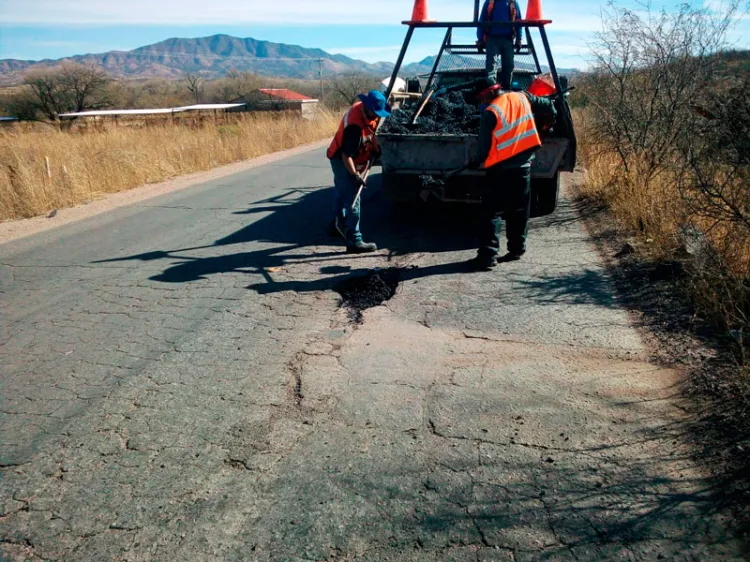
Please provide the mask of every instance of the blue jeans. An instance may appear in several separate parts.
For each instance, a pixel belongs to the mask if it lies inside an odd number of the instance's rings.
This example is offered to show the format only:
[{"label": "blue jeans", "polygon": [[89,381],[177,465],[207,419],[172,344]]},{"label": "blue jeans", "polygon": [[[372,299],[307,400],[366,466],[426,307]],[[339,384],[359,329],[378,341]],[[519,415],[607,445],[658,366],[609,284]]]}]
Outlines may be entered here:
[{"label": "blue jeans", "polygon": [[501,231],[504,218],[506,223],[507,252],[519,254],[525,252],[531,201],[530,182],[531,167],[529,165],[521,167],[504,169],[497,165],[487,171],[485,190],[482,199],[482,212],[484,216],[480,225],[480,244],[478,256],[488,258],[495,257],[499,252]]},{"label": "blue jeans", "polygon": [[362,240],[362,236],[360,230],[360,219],[361,195],[356,204],[352,210],[352,204],[359,188],[357,184],[344,165],[343,161],[339,158],[332,158],[330,161],[334,179],[334,219],[339,226],[344,226],[347,244],[351,244]]},{"label": "blue jeans", "polygon": [[[486,55],[485,68],[489,79],[495,83],[499,83],[504,90],[510,90],[512,81],[512,77],[514,66],[514,44],[512,36],[495,36],[489,35],[486,40]],[[498,56],[500,57],[501,67],[499,81],[497,75],[497,60]]]}]

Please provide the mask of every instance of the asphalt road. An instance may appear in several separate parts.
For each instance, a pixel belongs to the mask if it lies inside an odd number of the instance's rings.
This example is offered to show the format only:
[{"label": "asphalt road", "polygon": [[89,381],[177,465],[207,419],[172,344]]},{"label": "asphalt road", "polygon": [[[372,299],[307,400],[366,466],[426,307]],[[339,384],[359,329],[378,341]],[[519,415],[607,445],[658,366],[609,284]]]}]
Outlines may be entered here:
[{"label": "asphalt road", "polygon": [[[744,560],[739,544],[728,531],[732,519],[713,495],[713,482],[693,458],[679,401],[677,373],[650,363],[632,316],[619,303],[607,273],[575,210],[565,202],[555,215],[533,221],[527,258],[486,273],[465,273],[460,262],[472,257],[474,216],[459,209],[395,212],[379,199],[376,184],[365,194],[363,226],[366,235],[387,249],[370,256],[349,256],[322,234],[330,209],[330,168],[319,150],[147,201],[0,246],[0,551],[8,560],[516,560]],[[339,304],[338,283],[376,268],[401,267],[398,292],[386,305],[366,310],[360,325]]]}]

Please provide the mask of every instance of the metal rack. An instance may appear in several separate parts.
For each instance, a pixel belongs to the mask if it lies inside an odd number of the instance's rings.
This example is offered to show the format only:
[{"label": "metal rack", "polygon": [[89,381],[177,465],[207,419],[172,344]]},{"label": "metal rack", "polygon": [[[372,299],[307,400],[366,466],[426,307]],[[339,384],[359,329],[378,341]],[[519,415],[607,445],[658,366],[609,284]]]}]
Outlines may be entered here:
[{"label": "metal rack", "polygon": [[[476,57],[485,58],[477,45],[453,43],[453,33],[455,29],[468,28],[491,28],[498,25],[511,26],[525,30],[526,43],[521,46],[521,50],[516,55],[520,68],[535,75],[541,74],[544,72],[537,53],[531,30],[538,30],[546,57],[548,67],[558,93],[562,93],[564,89],[560,81],[551,52],[545,27],[552,20],[517,20],[513,22],[479,22],[480,0],[474,0],[474,16],[472,21],[460,21],[438,22],[427,21],[421,22],[403,21],[408,29],[393,71],[386,95],[390,95],[415,31],[417,29],[446,29],[445,35],[427,82],[426,88],[430,87],[436,74],[444,68],[450,70]],[[466,68],[473,68],[467,65]]]}]

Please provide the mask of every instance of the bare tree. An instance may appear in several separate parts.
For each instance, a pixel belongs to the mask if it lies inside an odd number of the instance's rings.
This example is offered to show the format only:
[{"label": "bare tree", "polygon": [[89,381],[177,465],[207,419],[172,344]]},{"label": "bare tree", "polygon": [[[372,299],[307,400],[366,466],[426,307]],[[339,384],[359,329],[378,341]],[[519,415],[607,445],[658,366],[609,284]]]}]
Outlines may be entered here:
[{"label": "bare tree", "polygon": [[247,72],[240,72],[236,70],[230,70],[225,77],[218,82],[217,87],[218,95],[225,101],[229,101],[240,98],[249,99],[253,98],[257,93],[258,89],[262,87],[263,82],[261,78],[254,74]]},{"label": "bare tree", "polygon": [[204,95],[205,86],[203,78],[200,75],[192,73],[187,73],[183,79],[186,87],[192,96],[193,100],[196,104],[201,103]]},{"label": "bare tree", "polygon": [[24,107],[23,112],[28,115],[36,117],[38,113],[49,119],[55,120],[58,114],[72,110],[72,103],[69,91],[63,85],[58,73],[40,73],[25,77],[24,83],[27,88],[26,95],[18,95],[17,104]]},{"label": "bare tree", "polygon": [[625,173],[634,173],[645,184],[666,165],[677,141],[694,135],[695,121],[691,107],[713,89],[716,76],[715,60],[710,57],[726,43],[726,32],[733,20],[735,9],[731,7],[726,13],[718,15],[684,5],[676,12],[645,13],[611,7],[603,19],[604,30],[600,33],[593,54],[595,58],[593,88],[594,95],[588,100],[595,108],[594,128],[598,141],[618,153]]},{"label": "bare tree", "polygon": [[728,30],[735,20],[737,5],[734,1],[720,12],[683,6],[675,12],[634,11],[610,7],[593,53],[596,64],[587,81],[586,128],[591,137],[587,140],[602,155],[616,155],[620,165],[612,170],[606,189],[611,191],[610,200],[617,202],[619,212],[654,238],[660,237],[666,251],[681,249],[694,254],[690,244],[702,254],[691,262],[692,294],[704,315],[736,339],[739,361],[750,360],[750,187],[750,79],[740,66],[730,66],[724,52]]},{"label": "bare tree", "polygon": [[358,73],[354,73],[335,78],[331,83],[331,87],[337,95],[339,101],[345,104],[349,105],[355,102],[358,94],[366,92],[371,89],[377,87],[378,81],[375,77],[366,74]]},{"label": "bare tree", "polygon": [[68,91],[74,110],[78,112],[82,111],[107,107],[111,104],[110,93],[108,88],[112,80],[105,70],[92,66],[73,64],[64,64],[61,71],[61,81],[64,89]]},{"label": "bare tree", "polygon": [[24,82],[26,89],[15,100],[18,109],[27,116],[41,116],[55,120],[60,113],[103,108],[110,105],[110,94],[109,87],[112,81],[104,70],[93,67],[67,63],[60,68],[49,71],[34,73],[26,76]]}]

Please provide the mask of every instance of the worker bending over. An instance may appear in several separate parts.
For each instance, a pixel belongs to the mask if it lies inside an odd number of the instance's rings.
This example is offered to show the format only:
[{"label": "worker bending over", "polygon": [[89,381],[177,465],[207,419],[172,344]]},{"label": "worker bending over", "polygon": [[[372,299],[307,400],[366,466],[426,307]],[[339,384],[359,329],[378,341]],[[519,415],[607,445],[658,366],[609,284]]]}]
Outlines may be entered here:
[{"label": "worker bending over", "polygon": [[555,123],[556,111],[551,100],[522,92],[506,92],[498,85],[490,85],[478,94],[477,102],[488,105],[481,116],[478,148],[472,162],[472,167],[483,165],[486,170],[486,182],[482,198],[482,221],[480,225],[480,245],[477,255],[470,263],[473,269],[486,270],[496,265],[503,217],[506,221],[507,253],[500,261],[518,260],[525,252],[531,198],[530,187],[531,164],[536,150],[542,144],[535,120],[539,122],[541,129],[547,129]]},{"label": "worker bending over", "polygon": [[514,66],[514,51],[519,52],[521,48],[523,31],[521,27],[514,26],[507,23],[521,19],[519,6],[517,0],[485,0],[479,19],[480,22],[505,22],[505,24],[498,23],[488,28],[481,27],[477,28],[477,47],[486,50],[486,57],[485,66],[488,78],[494,83],[498,82],[497,71],[497,57],[501,58],[501,68],[499,82],[503,89],[510,91]]},{"label": "worker bending over", "polygon": [[334,216],[328,231],[329,236],[343,236],[346,240],[347,253],[365,253],[377,250],[376,244],[364,242],[360,230],[361,197],[358,197],[360,190],[366,183],[366,174],[379,151],[375,135],[379,118],[390,117],[390,110],[385,97],[380,91],[372,90],[366,95],[359,95],[359,100],[345,114],[327,151],[334,177]]}]

